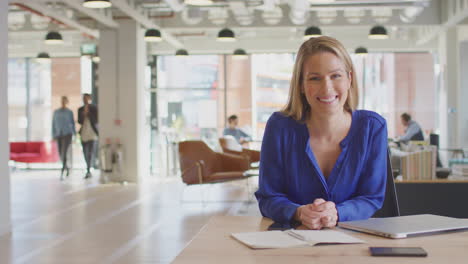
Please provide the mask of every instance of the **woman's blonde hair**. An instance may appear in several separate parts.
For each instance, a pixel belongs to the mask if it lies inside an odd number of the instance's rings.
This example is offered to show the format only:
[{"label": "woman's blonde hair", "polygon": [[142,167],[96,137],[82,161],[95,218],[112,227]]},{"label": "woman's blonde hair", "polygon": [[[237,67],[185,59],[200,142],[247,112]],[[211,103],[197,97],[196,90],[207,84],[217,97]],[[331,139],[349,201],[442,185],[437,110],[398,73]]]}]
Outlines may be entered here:
[{"label": "woman's blonde hair", "polygon": [[344,64],[347,72],[351,74],[351,86],[344,106],[345,110],[351,112],[356,109],[358,101],[358,86],[352,61],[344,46],[337,40],[333,38],[325,36],[315,38],[311,38],[303,43],[300,48],[297,55],[294,67],[291,81],[288,101],[285,107],[281,111],[284,115],[289,116],[300,122],[304,122],[308,117],[311,110],[304,93],[302,92],[303,80],[303,66],[305,61],[310,57],[318,53],[327,52],[331,53],[338,57]]}]

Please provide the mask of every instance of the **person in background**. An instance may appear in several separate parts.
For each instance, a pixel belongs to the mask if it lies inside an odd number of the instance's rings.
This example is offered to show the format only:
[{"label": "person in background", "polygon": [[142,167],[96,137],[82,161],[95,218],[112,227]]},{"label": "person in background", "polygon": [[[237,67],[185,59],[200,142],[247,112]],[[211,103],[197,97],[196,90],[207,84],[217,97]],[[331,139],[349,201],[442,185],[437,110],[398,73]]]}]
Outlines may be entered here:
[{"label": "person in background", "polygon": [[85,179],[92,177],[90,170],[94,163],[94,152],[95,147],[98,137],[98,111],[96,106],[91,103],[91,94],[83,94],[83,101],[84,105],[78,109],[78,122],[81,126],[79,133],[80,133],[83,151],[84,156],[86,163],[87,168],[86,172]]},{"label": "person in background", "polygon": [[411,140],[424,140],[424,138],[422,130],[418,123],[411,119],[411,115],[407,113],[403,113],[401,116],[401,121],[403,125],[406,129],[405,128],[405,133],[403,136],[399,137],[399,141],[402,142],[407,142]]},{"label": "person in background", "polygon": [[68,178],[69,174],[69,168],[67,164],[67,154],[72,141],[72,137],[76,132],[75,127],[75,123],[73,113],[67,106],[69,102],[68,98],[65,96],[61,96],[61,107],[55,110],[53,114],[52,127],[52,134],[53,138],[57,141],[59,153],[62,164],[61,174],[60,179],[63,180],[63,175],[65,171]]},{"label": "person in background", "polygon": [[300,225],[310,229],[330,228],[336,226],[338,221],[346,221],[367,219],[382,207],[385,195],[387,159],[387,127],[385,119],[373,111],[355,110],[358,102],[358,89],[355,71],[350,56],[339,41],[331,37],[324,36],[316,38],[311,38],[302,44],[297,54],[290,86],[288,102],[281,112],[274,112],[267,122],[262,143],[259,179],[259,188],[256,195],[262,215],[286,226],[294,227]]},{"label": "person in background", "polygon": [[228,117],[228,127],[224,129],[223,134],[224,136],[228,135],[232,136],[241,144],[242,144],[251,140],[251,137],[240,129],[238,127],[237,129],[238,123],[238,119],[237,115],[232,115]]}]

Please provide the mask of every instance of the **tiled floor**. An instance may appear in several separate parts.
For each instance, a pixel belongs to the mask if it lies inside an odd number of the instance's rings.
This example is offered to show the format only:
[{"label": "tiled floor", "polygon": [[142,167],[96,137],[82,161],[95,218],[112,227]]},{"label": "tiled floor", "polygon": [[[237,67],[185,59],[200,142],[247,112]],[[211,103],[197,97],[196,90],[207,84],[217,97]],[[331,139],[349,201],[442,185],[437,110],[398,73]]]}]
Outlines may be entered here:
[{"label": "tiled floor", "polygon": [[[169,177],[164,180],[147,179],[138,184],[99,184],[96,176],[88,181],[82,180],[82,171],[74,171],[70,178],[62,182],[58,180],[58,171],[16,171],[11,174],[11,210],[13,229],[12,234],[0,237],[0,263],[170,263],[198,232],[211,216],[228,214],[255,215],[259,214],[255,200],[248,202],[245,181],[230,183],[186,187],[175,177]],[[251,184],[257,181],[255,177],[250,179]]]}]

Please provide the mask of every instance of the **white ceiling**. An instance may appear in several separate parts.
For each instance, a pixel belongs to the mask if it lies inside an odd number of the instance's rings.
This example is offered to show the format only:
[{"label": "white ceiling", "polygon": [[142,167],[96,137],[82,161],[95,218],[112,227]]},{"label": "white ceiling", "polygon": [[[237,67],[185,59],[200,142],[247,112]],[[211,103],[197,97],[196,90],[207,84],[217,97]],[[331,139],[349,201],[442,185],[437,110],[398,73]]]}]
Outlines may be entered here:
[{"label": "white ceiling", "polygon": [[[333,36],[341,40],[350,50],[360,45],[376,51],[430,51],[435,49],[434,39],[438,31],[449,23],[455,22],[445,15],[467,9],[466,0],[373,0],[336,0],[328,5],[315,0],[216,0],[212,6],[198,7],[185,5],[182,0],[111,0],[113,7],[106,9],[88,9],[81,6],[82,0],[10,0],[9,19],[9,56],[35,56],[40,50],[50,51],[52,56],[78,56],[81,43],[98,42],[100,29],[114,29],[119,27],[119,21],[132,18],[146,28],[154,27],[162,30],[165,41],[157,44],[147,44],[151,53],[162,54],[173,54],[177,48],[183,47],[189,50],[191,54],[202,53],[230,53],[237,48],[243,48],[250,52],[272,52],[295,51],[302,42],[304,30],[312,25],[321,27],[323,34]],[[390,34],[390,39],[385,41],[369,40],[367,36],[371,26],[384,25]],[[48,30],[57,30],[64,36],[65,45],[49,47],[42,42]],[[216,41],[217,32],[226,26],[234,31],[238,40],[234,43],[220,43]],[[463,23],[465,17],[457,17],[456,23]],[[452,1],[455,7],[449,7]]]}]

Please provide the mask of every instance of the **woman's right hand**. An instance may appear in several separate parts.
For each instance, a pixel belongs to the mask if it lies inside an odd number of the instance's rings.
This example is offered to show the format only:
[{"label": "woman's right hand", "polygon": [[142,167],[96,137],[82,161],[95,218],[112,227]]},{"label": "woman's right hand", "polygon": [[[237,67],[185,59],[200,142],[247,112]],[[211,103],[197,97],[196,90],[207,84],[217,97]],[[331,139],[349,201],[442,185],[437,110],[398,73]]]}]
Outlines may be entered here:
[{"label": "woman's right hand", "polygon": [[336,207],[334,203],[323,199],[317,199],[311,204],[303,205],[297,208],[295,216],[296,220],[301,222],[305,226],[310,229],[317,230],[321,229],[325,227],[329,227],[330,228],[336,226],[338,217]]}]

